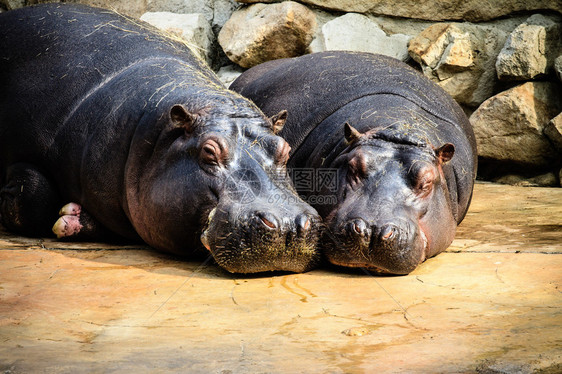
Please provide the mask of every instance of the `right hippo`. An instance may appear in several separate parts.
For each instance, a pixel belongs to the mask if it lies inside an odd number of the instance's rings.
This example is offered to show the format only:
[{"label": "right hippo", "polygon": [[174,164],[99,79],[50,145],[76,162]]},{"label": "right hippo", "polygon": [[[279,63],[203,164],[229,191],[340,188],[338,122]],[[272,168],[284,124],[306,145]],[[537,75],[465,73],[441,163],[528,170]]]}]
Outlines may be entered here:
[{"label": "right hippo", "polygon": [[[453,240],[457,225],[463,220],[470,204],[477,167],[476,143],[473,131],[462,109],[446,92],[409,66],[393,58],[367,53],[332,51],[272,61],[247,70],[229,87],[252,100],[269,116],[285,109],[289,111],[289,117],[281,134],[292,148],[288,167],[293,169],[293,176],[313,169],[316,183],[312,185],[295,182],[302,197],[313,205],[325,220],[326,230],[321,242],[325,255],[333,264],[354,267],[363,267],[384,273],[408,274],[426,259],[445,250]],[[336,177],[329,184],[330,175]]]}]

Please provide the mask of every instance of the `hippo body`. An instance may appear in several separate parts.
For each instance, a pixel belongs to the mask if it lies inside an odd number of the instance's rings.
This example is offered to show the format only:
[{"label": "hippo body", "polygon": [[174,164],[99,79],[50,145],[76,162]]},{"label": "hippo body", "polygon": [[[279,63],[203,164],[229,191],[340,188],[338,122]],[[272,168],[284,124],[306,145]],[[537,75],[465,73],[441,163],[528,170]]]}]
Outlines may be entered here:
[{"label": "hippo body", "polygon": [[160,250],[186,256],[210,251],[219,265],[232,272],[253,272],[274,270],[305,271],[317,261],[318,253],[315,248],[319,218],[316,211],[299,199],[292,205],[268,204],[268,193],[297,194],[285,173],[289,147],[272,129],[282,125],[282,118],[269,119],[253,104],[236,93],[226,90],[209,68],[195,56],[185,44],[167,37],[148,25],[106,10],[71,4],[43,4],[0,14],[0,215],[5,228],[27,235],[47,235],[56,221],[53,231],[60,237],[96,240],[117,237],[143,241]]},{"label": "hippo body", "polygon": [[[452,242],[457,226],[465,216],[471,199],[477,164],[476,144],[472,129],[462,109],[444,91],[407,65],[394,59],[376,54],[332,51],[273,61],[259,65],[243,73],[229,88],[254,101],[266,114],[287,109],[289,115],[281,134],[292,148],[288,165],[289,170],[313,169],[317,178],[324,171],[337,171],[337,189],[330,189],[317,185],[315,190],[299,188],[299,182],[294,182],[302,197],[313,205],[324,219],[327,230],[321,242],[327,258],[334,264],[352,267],[364,267],[386,273],[407,274],[427,258],[445,250]],[[332,193],[336,199],[324,198]]]}]

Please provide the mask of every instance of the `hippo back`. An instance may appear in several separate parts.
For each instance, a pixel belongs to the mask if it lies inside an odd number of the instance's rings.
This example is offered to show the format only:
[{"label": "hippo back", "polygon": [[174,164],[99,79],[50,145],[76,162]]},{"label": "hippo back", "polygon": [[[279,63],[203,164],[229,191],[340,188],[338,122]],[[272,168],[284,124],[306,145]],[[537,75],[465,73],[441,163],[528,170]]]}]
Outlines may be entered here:
[{"label": "hippo back", "polygon": [[[156,124],[169,104],[185,97],[189,90],[194,92],[205,87],[216,95],[224,90],[219,81],[190,50],[186,44],[166,37],[149,25],[106,10],[75,4],[43,4],[15,10],[0,14],[0,130],[0,171],[15,162],[28,162],[50,171],[62,193],[75,201],[83,201],[85,193],[96,194],[95,199],[105,202],[90,208],[98,216],[105,216],[104,222],[110,226],[128,227],[119,233],[125,236],[134,236],[125,215],[113,213],[121,204],[125,163],[129,155],[130,142],[140,123],[146,123],[157,132]],[[99,186],[93,192],[85,192],[84,184]],[[84,168],[85,160],[91,161],[90,168]]]},{"label": "hippo back", "polygon": [[[21,118],[27,118],[26,111],[42,112],[41,123],[56,127],[61,126],[61,113],[69,115],[68,107],[75,109],[89,97],[117,76],[140,64],[165,65],[166,61],[176,59],[195,67],[202,73],[208,71],[199,60],[190,53],[187,45],[159,36],[158,31],[147,24],[124,17],[116,17],[115,13],[81,5],[55,4],[46,4],[0,14],[0,86],[8,88],[0,91],[0,102],[10,102],[10,108],[0,108],[0,120],[8,113],[21,113]],[[206,77],[220,84],[211,73]],[[4,123],[13,123],[16,118],[8,118]],[[57,15],[45,18],[45,12]],[[116,35],[115,30],[125,31]],[[15,83],[12,77],[20,77]],[[43,79],[33,79],[39,75]],[[25,120],[20,122],[26,127]],[[12,35],[21,35],[17,39]]]}]

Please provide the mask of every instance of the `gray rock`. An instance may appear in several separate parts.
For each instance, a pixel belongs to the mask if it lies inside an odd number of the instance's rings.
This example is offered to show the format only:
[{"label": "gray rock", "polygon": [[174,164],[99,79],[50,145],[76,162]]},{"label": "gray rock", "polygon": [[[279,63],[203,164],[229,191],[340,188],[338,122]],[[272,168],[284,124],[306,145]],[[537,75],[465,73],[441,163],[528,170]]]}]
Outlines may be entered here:
[{"label": "gray rock", "polygon": [[219,69],[217,73],[217,74],[219,78],[225,85],[227,87],[237,78],[241,75],[244,70],[245,69],[243,69],[237,65],[227,65],[229,66],[224,66]]},{"label": "gray rock", "polygon": [[536,14],[529,18],[522,24],[517,27],[509,36],[496,61],[496,69],[499,79],[528,80],[540,75],[546,74],[552,69],[556,55],[557,57],[562,47],[562,25],[556,22],[552,19],[539,14]]},{"label": "gray rock", "polygon": [[[459,20],[474,21],[483,21],[503,17],[517,12],[539,10],[551,10],[562,13],[562,0],[534,0],[530,1],[514,0],[491,1],[473,0],[450,0],[430,1],[408,0],[365,0],[361,1],[353,0],[300,0],[301,3],[311,5],[325,9],[343,12],[351,12],[372,14],[415,19],[439,21]],[[280,0],[236,0],[241,3],[268,3],[276,2]]]},{"label": "gray rock", "polygon": [[489,27],[465,23],[461,24],[453,23],[440,23],[431,25],[410,41],[409,48],[409,54],[415,61],[419,63],[425,76],[434,81],[460,103],[469,107],[476,107],[493,94],[497,81],[494,67],[497,56],[507,37],[507,33],[498,28]]},{"label": "gray rock", "polygon": [[166,32],[181,38],[186,41],[199,56],[206,60],[208,64],[211,64],[211,58],[214,35],[212,32],[210,24],[202,14],[178,14],[167,12],[147,12],[141,16],[141,20],[145,21]]},{"label": "gray rock", "polygon": [[0,5],[4,6],[7,10],[10,10],[20,8],[26,5],[26,1],[24,0],[0,0]]},{"label": "gray rock", "polygon": [[310,9],[298,3],[291,1],[286,1],[281,3],[272,5],[256,4],[235,11],[221,30],[218,37],[219,43],[230,60],[243,67],[248,68],[267,61],[275,59],[298,56],[306,53],[308,47],[311,42],[316,31],[316,17]]},{"label": "gray rock", "polygon": [[217,35],[220,30],[231,16],[233,12],[237,9],[239,5],[233,0],[214,0],[212,25],[214,31]]},{"label": "gray rock", "polygon": [[203,14],[207,20],[207,21],[212,22],[214,15],[213,4],[214,6],[214,0],[147,0],[147,12],[166,12],[182,14]]},{"label": "gray rock", "polygon": [[220,29],[239,5],[236,1],[232,0],[147,0],[147,10],[150,12],[167,12],[183,14],[195,14],[193,13],[203,14],[209,23],[211,23],[214,31],[217,35]]},{"label": "gray rock", "polygon": [[527,82],[496,95],[487,100],[471,115],[470,120],[476,136],[479,156],[500,161],[511,161],[531,167],[549,167],[558,162],[562,156],[544,134],[544,130],[550,119],[557,115],[562,109],[562,98],[559,94],[560,85],[549,82]]},{"label": "gray rock", "polygon": [[562,113],[560,113],[547,124],[544,129],[544,133],[550,140],[556,148],[557,148],[558,152],[562,154]]},{"label": "gray rock", "polygon": [[400,34],[396,34],[388,36],[377,24],[366,16],[354,13],[349,13],[329,21],[322,26],[319,38],[320,43],[314,44],[312,48],[312,52],[318,52],[326,50],[339,50],[358,51],[376,53],[387,55],[404,61],[409,58],[408,51],[408,43],[412,36]]}]

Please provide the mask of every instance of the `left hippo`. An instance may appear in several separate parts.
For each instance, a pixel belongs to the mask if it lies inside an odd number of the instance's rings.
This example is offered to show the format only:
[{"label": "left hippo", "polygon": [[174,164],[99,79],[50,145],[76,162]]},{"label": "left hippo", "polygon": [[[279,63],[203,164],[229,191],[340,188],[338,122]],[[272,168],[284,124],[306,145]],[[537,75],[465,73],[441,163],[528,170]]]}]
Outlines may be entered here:
[{"label": "left hippo", "polygon": [[[182,42],[170,39],[148,25],[103,9],[67,4],[46,4],[0,13],[0,217],[5,227],[12,231],[28,235],[44,235],[53,228],[57,236],[97,240],[112,236],[143,240],[156,249],[186,256],[209,250],[219,265],[231,272],[245,273],[277,270],[299,272],[311,269],[320,257],[316,248],[320,221],[316,211],[300,199],[291,184],[285,166],[290,148],[273,130],[282,127],[286,113],[268,118],[251,102],[226,89],[209,69]],[[271,197],[287,194],[295,197],[285,204]]]}]

